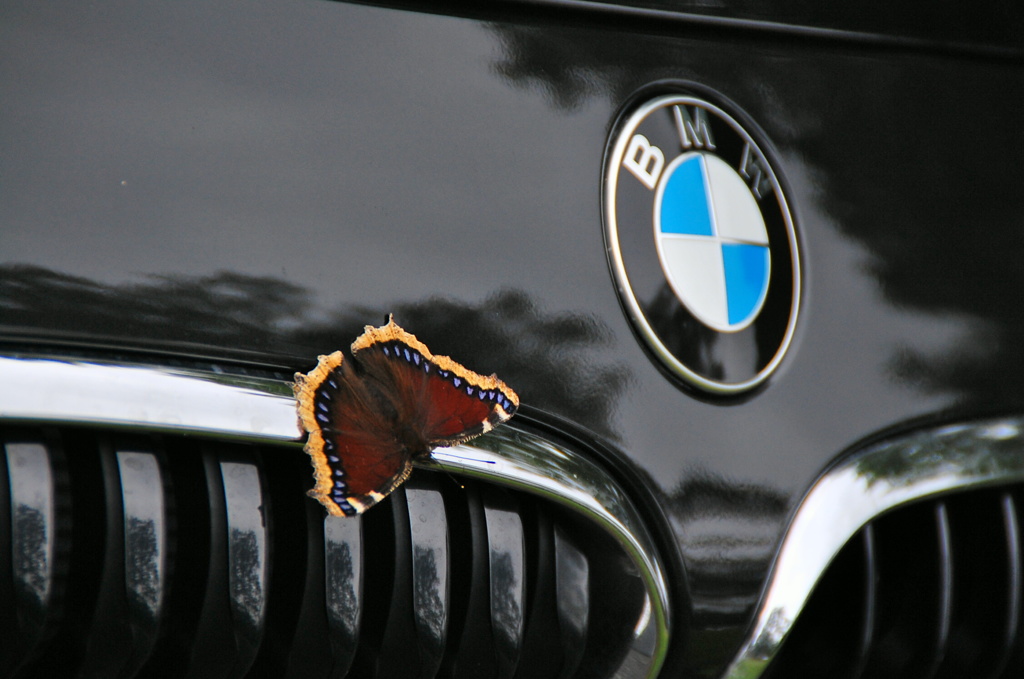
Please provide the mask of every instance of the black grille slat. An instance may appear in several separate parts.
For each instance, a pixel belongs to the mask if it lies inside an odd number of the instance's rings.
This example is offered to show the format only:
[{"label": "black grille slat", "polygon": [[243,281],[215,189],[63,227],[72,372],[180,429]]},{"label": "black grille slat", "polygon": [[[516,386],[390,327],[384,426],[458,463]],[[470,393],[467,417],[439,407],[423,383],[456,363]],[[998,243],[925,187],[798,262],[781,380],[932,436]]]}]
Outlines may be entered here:
[{"label": "black grille slat", "polygon": [[498,679],[510,679],[514,676],[521,650],[525,604],[525,587],[526,549],[522,521],[518,504],[511,495],[493,489],[484,498],[484,515],[487,534],[490,614],[497,673]]},{"label": "black grille slat", "polygon": [[132,676],[149,658],[157,640],[163,615],[168,575],[167,571],[170,527],[168,517],[164,474],[159,456],[155,452],[123,449],[116,452],[123,514],[124,562],[129,624],[132,632],[133,650],[121,673]]},{"label": "black grille slat", "polygon": [[363,543],[361,518],[326,517],[324,527],[326,556],[325,560],[326,606],[330,643],[335,661],[330,677],[341,677],[347,674],[358,649],[359,633],[362,609],[363,585]]},{"label": "black grille slat", "polygon": [[130,656],[123,651],[129,650],[134,654],[133,634],[128,622],[127,590],[122,586],[126,578],[126,560],[123,510],[118,467],[113,446],[107,441],[100,444],[99,457],[103,488],[103,504],[95,507],[94,511],[103,513],[104,538],[93,554],[101,569],[100,581],[96,591],[84,654],[81,663],[83,674],[90,676],[117,676]]},{"label": "black grille slat", "polygon": [[[203,599],[198,617],[198,623],[189,660],[190,669],[195,674],[201,667],[212,677],[228,677],[237,661],[237,648],[229,593],[227,512],[220,466],[215,454],[209,452],[201,456],[209,510],[208,518],[209,552],[205,554],[206,568],[203,579],[191,581],[203,592]],[[187,541],[187,531],[183,530],[183,542]]]},{"label": "black grille slat", "polygon": [[[55,584],[63,582],[63,592],[54,598],[57,625],[53,634],[39,650],[31,664],[25,667],[23,676],[53,676],[68,664],[82,665],[89,657],[93,617],[100,594],[98,583],[102,581],[104,564],[106,487],[101,467],[99,447],[94,437],[67,439],[49,430],[43,439],[50,455],[54,478],[65,477],[63,487],[58,481],[55,500],[58,506],[55,551],[66,553],[63,577],[55,577]],[[95,519],[87,523],[73,521],[76,511],[87,511]],[[55,557],[55,566],[62,560]]]},{"label": "black grille slat", "polygon": [[[465,489],[466,528],[469,536],[470,552],[462,555],[460,572],[464,575],[453,577],[453,599],[460,594],[463,617],[452,629],[455,652],[448,656],[446,664],[452,677],[496,676],[495,657],[490,626],[489,588],[487,562],[487,534],[481,490],[477,484],[467,483]],[[456,587],[459,583],[463,585],[461,594]]]},{"label": "black grille slat", "polygon": [[942,607],[939,601],[941,560],[938,554],[938,538],[932,508],[926,505],[919,505],[892,516],[892,520],[877,522],[879,545],[879,633],[864,676],[897,676],[909,679],[924,676],[931,656],[935,652],[936,636]]},{"label": "black grille slat", "polygon": [[870,657],[870,651],[874,644],[877,626],[878,609],[879,605],[878,582],[879,577],[877,567],[875,532],[873,526],[869,524],[862,531],[861,540],[863,552],[862,562],[864,570],[861,585],[863,589],[863,608],[860,634],[858,638],[859,644],[855,653],[855,660],[848,665],[849,671],[847,677],[862,677]]},{"label": "black grille slat", "polygon": [[389,502],[378,515],[364,515],[368,528],[372,519],[388,517],[390,530],[374,529],[371,535],[382,542],[386,539],[392,549],[380,551],[381,558],[389,561],[386,568],[372,567],[376,562],[372,557],[368,560],[367,583],[368,590],[387,594],[387,599],[378,604],[379,611],[387,614],[370,622],[370,611],[366,611],[367,627],[374,628],[364,630],[364,640],[373,635],[373,644],[376,656],[366,671],[376,676],[411,677],[419,676],[421,660],[417,644],[408,643],[417,638],[412,590],[413,585],[412,572],[408,566],[412,561],[411,533],[405,487],[392,494]]},{"label": "black grille slat", "polygon": [[259,668],[265,676],[324,677],[330,671],[331,654],[320,649],[330,649],[324,612],[324,546],[323,525],[314,520],[314,514],[307,512],[306,503],[280,502],[301,479],[286,459],[260,450],[259,459],[264,485],[264,496],[272,499],[272,521],[268,528],[268,578],[263,637],[253,668]]},{"label": "black grille slat", "polygon": [[1005,536],[1007,547],[1007,595],[1006,623],[1004,633],[1000,639],[1002,643],[998,663],[991,676],[996,677],[1009,676],[1011,668],[1024,667],[1024,633],[1022,633],[1024,614],[1024,540],[1021,517],[1024,508],[1019,491],[1003,493],[1001,506],[1004,518]]},{"label": "black grille slat", "polygon": [[585,555],[574,543],[569,535],[560,527],[555,527],[554,534],[556,603],[563,650],[563,664],[560,676],[573,676],[585,653],[590,613],[590,587],[589,564]]},{"label": "black grille slat", "polygon": [[4,635],[0,668],[10,674],[33,656],[37,649],[52,631],[55,614],[53,600],[55,586],[56,530],[56,490],[50,449],[39,441],[12,441],[5,444],[3,474],[6,482],[1,499],[5,499],[10,510],[10,520],[2,522],[5,540],[0,545],[7,548],[11,556],[0,570],[0,575],[6,576],[0,592],[13,605],[4,607],[5,627],[9,632]]},{"label": "black grille slat", "polygon": [[951,679],[964,676],[981,677],[994,676],[1006,655],[1007,626],[1013,606],[1006,595],[1010,592],[1012,551],[1006,538],[1004,505],[1002,497],[988,494],[968,494],[952,498],[946,503],[952,539],[955,587],[949,643],[939,677]]},{"label": "black grille slat", "polygon": [[[167,568],[160,636],[149,660],[137,675],[181,676],[191,667],[201,666],[215,677],[217,642],[230,643],[224,634],[228,626],[223,617],[204,623],[211,610],[208,600],[221,601],[208,596],[215,570],[211,565],[211,552],[217,550],[222,543],[215,540],[215,536],[222,536],[223,530],[215,531],[213,527],[223,522],[223,491],[218,487],[216,479],[207,479],[207,460],[198,446],[171,439],[162,443],[166,511],[170,538],[167,553]],[[202,650],[211,633],[215,635],[204,656]],[[210,489],[216,489],[213,506],[210,497]],[[217,606],[213,610],[226,612],[226,606]]]},{"label": "black grille slat", "polygon": [[938,567],[938,600],[936,622],[934,634],[933,649],[924,665],[920,676],[924,679],[933,679],[941,668],[949,649],[950,639],[950,629],[953,617],[954,587],[954,574],[958,564],[954,563],[952,541],[947,504],[941,501],[936,503],[934,520],[936,528]]},{"label": "black grille slat", "polygon": [[[190,664],[193,670],[209,676],[226,677],[242,677],[255,660],[263,632],[263,614],[266,607],[268,527],[270,512],[269,499],[263,496],[260,468],[241,454],[224,454],[208,448],[202,455],[209,510],[209,546],[204,598]],[[183,541],[191,538],[183,535]]]},{"label": "black grille slat", "polygon": [[[840,553],[824,575],[764,677],[812,677],[934,677],[941,679],[966,676],[1005,679],[1021,676],[1024,660],[1021,650],[1024,639],[1020,622],[1022,602],[1022,542],[1020,532],[1020,488],[961,491],[936,500],[923,500],[895,510],[866,526]],[[860,639],[869,663],[857,662],[850,652],[847,622],[852,616],[863,623]],[[848,591],[861,587],[857,583],[868,584],[855,607]]]},{"label": "black grille slat", "polygon": [[14,553],[13,572],[15,587],[15,599],[20,615],[26,622],[31,636],[38,637],[46,623],[46,614],[54,587],[55,533],[56,529],[55,502],[56,489],[51,471],[50,453],[45,445],[32,443],[7,445],[8,470],[11,486],[12,517],[11,522],[11,540]]},{"label": "black grille slat", "polygon": [[[14,588],[13,567],[15,551],[12,545],[11,524],[10,520],[0,520],[0,601],[12,602],[10,605],[0,607],[0,676],[9,676],[14,671],[25,645],[19,645],[18,635],[21,630]],[[11,497],[6,447],[6,442],[0,441],[0,480],[0,516],[7,508],[8,516],[14,507]],[[12,558],[1,558],[8,554]]]},{"label": "black grille slat", "polygon": [[272,513],[262,489],[261,473],[257,465],[244,461],[221,460],[219,465],[226,503],[227,561],[230,603],[237,651],[237,661],[231,676],[243,676],[256,657],[264,629],[264,616],[267,603],[269,526]]},{"label": "black grille slat", "polygon": [[544,513],[537,513],[526,527],[529,542],[533,545],[527,588],[530,614],[526,626],[517,677],[525,679],[551,679],[563,675],[563,654],[565,650],[561,639],[556,598],[555,556],[552,519]]},{"label": "black grille slat", "polygon": [[450,577],[449,530],[444,501],[439,482],[430,474],[408,481],[405,487],[410,531],[413,604],[421,667],[420,676],[434,677],[440,667],[446,646],[450,605],[449,581]]},{"label": "black grille slat", "polygon": [[[380,676],[523,677],[608,676],[626,654],[642,603],[642,584],[611,537],[571,512],[545,500],[480,481],[422,471],[371,512],[355,519],[327,517],[304,493],[312,481],[307,459],[297,447],[271,448],[170,435],[149,436],[85,429],[6,430],[0,477],[0,577],[0,594],[16,605],[0,610],[2,677],[86,673],[99,676],[309,677]],[[36,537],[44,536],[46,559],[18,557],[39,552],[20,525],[13,532],[10,511],[23,516],[25,504],[47,508]],[[35,583],[45,595],[28,610],[13,583]],[[595,587],[610,601],[598,635],[593,630]],[[20,466],[8,474],[12,458],[30,460],[31,474]]]}]

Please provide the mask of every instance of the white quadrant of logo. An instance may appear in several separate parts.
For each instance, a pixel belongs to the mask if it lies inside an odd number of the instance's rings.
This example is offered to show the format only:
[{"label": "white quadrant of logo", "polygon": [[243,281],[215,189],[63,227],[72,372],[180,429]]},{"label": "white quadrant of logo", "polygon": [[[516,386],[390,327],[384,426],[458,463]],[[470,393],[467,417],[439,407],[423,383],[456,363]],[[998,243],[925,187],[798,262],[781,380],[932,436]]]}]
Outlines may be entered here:
[{"label": "white quadrant of logo", "polygon": [[660,260],[673,291],[695,317],[710,327],[722,332],[733,332],[744,329],[757,317],[767,296],[770,277],[771,260],[767,230],[760,210],[747,184],[734,169],[716,155],[696,151],[680,154],[662,173],[657,189],[654,210],[654,235]]}]

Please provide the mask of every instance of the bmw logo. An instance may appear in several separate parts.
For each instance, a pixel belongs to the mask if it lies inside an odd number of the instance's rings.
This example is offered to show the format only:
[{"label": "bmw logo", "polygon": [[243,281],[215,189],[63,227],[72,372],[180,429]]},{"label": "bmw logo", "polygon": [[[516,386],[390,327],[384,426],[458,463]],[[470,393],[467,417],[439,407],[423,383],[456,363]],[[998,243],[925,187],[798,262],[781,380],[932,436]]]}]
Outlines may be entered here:
[{"label": "bmw logo", "polygon": [[716,393],[733,394],[759,386],[779,365],[793,337],[799,309],[800,271],[795,227],[778,176],[766,152],[741,113],[693,94],[669,94],[647,100],[623,117],[608,149],[604,188],[604,218],[610,262],[625,309],[641,337],[669,370],[697,388]]}]

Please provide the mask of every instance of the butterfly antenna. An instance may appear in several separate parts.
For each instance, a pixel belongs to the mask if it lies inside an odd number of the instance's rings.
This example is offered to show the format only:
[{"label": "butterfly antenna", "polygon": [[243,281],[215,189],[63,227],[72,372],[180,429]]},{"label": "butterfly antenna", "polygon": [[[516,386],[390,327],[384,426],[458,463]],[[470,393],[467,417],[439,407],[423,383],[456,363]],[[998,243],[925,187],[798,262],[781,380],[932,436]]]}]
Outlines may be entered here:
[{"label": "butterfly antenna", "polygon": [[[495,464],[495,462],[490,460],[482,460],[478,458],[453,454],[449,449],[444,452],[444,456],[448,458],[453,458],[473,461],[478,463]],[[464,490],[465,488],[464,484],[457,480],[448,470],[448,469],[440,464],[440,460],[435,460],[439,467],[459,488]]]},{"label": "butterfly antenna", "polygon": [[466,490],[464,484],[454,477],[447,469],[442,467],[441,469],[450,480],[462,490]]}]

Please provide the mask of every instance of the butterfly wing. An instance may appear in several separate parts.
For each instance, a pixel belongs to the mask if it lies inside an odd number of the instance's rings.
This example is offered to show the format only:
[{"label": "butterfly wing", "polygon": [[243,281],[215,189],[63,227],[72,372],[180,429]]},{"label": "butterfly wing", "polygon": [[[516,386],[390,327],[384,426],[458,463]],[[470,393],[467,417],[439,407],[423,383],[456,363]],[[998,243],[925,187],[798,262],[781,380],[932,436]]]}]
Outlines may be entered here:
[{"label": "butterfly wing", "polygon": [[352,516],[363,512],[382,500],[407,478],[412,469],[410,449],[396,438],[394,423],[388,405],[376,391],[369,387],[344,359],[340,351],[327,356],[320,356],[318,366],[307,375],[296,373],[294,386],[301,423],[309,435],[305,448],[313,463],[316,484],[308,494],[321,502],[330,514]]},{"label": "butterfly wing", "polygon": [[341,352],[319,357],[318,366],[308,374],[296,373],[294,387],[301,423],[309,435],[305,448],[312,460],[316,485],[308,494],[320,501],[331,515],[358,515],[382,500],[410,475],[413,458],[428,454],[434,447],[455,445],[477,436],[510,419],[520,404],[515,392],[494,376],[480,376],[445,356],[435,356],[420,342],[389,319],[388,325],[377,328],[370,327],[352,344],[353,362],[345,362]]},{"label": "butterfly wing", "polygon": [[446,356],[434,356],[423,343],[389,319],[388,325],[377,328],[369,327],[352,345],[352,355],[369,378],[379,384],[382,392],[390,395],[399,420],[411,428],[426,450],[439,446],[453,446],[486,432],[511,418],[519,406],[519,399],[515,392],[495,376],[483,376],[469,370]]}]

